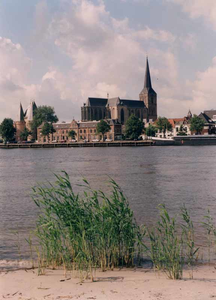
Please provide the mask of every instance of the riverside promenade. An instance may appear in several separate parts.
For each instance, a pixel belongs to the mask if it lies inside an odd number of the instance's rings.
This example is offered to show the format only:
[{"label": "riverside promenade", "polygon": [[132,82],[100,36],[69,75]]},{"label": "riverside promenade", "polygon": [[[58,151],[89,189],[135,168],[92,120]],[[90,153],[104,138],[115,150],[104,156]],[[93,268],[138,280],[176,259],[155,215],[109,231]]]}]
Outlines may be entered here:
[{"label": "riverside promenade", "polygon": [[89,147],[134,147],[147,146],[151,146],[155,143],[151,140],[143,140],[141,141],[123,141],[103,142],[83,142],[63,143],[11,143],[4,145],[6,144],[0,144],[0,148],[4,149],[25,148],[68,148]]}]

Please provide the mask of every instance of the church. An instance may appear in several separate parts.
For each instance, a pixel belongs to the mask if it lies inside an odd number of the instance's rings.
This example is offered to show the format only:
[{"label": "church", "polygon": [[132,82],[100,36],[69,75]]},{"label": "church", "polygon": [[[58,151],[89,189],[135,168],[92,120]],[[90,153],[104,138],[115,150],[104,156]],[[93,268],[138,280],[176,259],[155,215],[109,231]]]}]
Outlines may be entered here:
[{"label": "church", "polygon": [[150,70],[149,66],[148,57],[146,60],[146,68],[144,82],[144,86],[142,90],[139,95],[139,100],[134,100],[122,99],[118,97],[114,98],[88,98],[86,102],[81,108],[81,118],[82,122],[97,121],[102,119],[113,120],[123,125],[124,125],[129,117],[133,114],[146,123],[149,122],[154,122],[157,118],[157,93],[153,90],[151,80]]}]

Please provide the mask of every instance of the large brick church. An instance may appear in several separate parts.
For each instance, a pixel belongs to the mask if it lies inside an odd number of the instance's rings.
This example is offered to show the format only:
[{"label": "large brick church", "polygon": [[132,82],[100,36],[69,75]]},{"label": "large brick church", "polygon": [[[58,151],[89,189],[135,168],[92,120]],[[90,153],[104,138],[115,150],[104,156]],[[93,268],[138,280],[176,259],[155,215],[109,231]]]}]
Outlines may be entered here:
[{"label": "large brick church", "polygon": [[149,122],[157,120],[157,93],[153,90],[151,80],[148,58],[147,57],[146,64],[146,69],[144,81],[144,86],[142,90],[139,95],[139,100],[134,100],[120,99],[119,97],[113,98],[88,98],[84,104],[81,109],[81,118],[82,122],[105,119],[109,119],[118,121],[118,123],[124,125],[127,120],[129,116],[133,114],[142,120],[145,120],[145,122]]}]

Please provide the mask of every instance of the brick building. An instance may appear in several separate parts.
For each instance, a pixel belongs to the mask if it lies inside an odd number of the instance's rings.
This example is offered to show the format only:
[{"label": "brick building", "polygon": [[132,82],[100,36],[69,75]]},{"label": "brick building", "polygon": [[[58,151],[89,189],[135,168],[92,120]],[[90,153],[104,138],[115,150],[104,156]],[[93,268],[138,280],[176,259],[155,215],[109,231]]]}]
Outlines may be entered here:
[{"label": "brick building", "polygon": [[[97,134],[97,124],[100,122],[98,121],[81,122],[73,120],[71,123],[60,123],[52,124],[56,132],[49,136],[49,141],[47,137],[42,136],[41,132],[42,126],[38,127],[38,130],[37,134],[39,143],[54,142],[73,142],[75,141],[79,142],[84,141],[89,142],[96,141],[100,141],[102,138],[101,134]],[[111,140],[115,140],[121,138],[122,130],[122,126],[118,122],[111,120],[107,120],[111,128],[110,131],[105,134],[105,139]],[[69,137],[69,133],[72,129],[75,133],[75,138]]]}]

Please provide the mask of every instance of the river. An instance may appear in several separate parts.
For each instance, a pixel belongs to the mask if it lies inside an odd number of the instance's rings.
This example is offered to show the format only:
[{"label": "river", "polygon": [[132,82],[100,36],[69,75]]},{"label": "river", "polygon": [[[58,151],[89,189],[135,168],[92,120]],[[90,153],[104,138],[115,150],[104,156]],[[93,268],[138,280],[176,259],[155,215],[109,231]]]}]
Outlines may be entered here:
[{"label": "river", "polygon": [[77,185],[81,183],[84,176],[89,181],[93,188],[99,188],[105,191],[109,191],[108,182],[110,176],[120,185],[128,199],[138,222],[150,225],[155,223],[158,214],[157,207],[161,203],[165,204],[172,215],[177,214],[181,206],[185,204],[192,216],[195,226],[198,231],[199,243],[202,244],[205,235],[200,224],[209,208],[213,216],[216,211],[216,146],[190,147],[141,147],[109,148],[78,148],[56,149],[14,149],[8,150],[0,149],[0,260],[17,260],[20,251],[22,258],[29,258],[28,249],[25,239],[33,228],[37,217],[38,211],[31,197],[32,187],[39,183],[55,180],[53,173],[58,173],[62,170],[67,171],[76,190],[80,189]]}]

